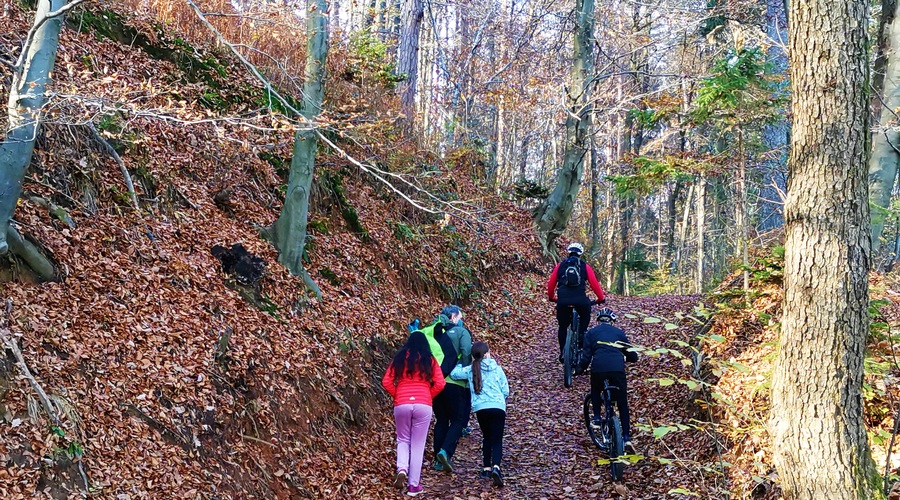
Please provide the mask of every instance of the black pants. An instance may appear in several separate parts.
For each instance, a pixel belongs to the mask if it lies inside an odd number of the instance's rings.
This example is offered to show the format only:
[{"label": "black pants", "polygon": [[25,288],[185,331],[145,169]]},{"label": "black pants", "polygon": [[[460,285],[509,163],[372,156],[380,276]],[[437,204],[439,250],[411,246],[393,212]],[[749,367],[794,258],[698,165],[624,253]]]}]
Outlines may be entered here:
[{"label": "black pants", "polygon": [[464,387],[448,382],[443,390],[433,401],[433,410],[436,420],[434,428],[433,443],[435,455],[442,449],[447,453],[448,457],[452,457],[455,451],[463,429],[468,421],[468,415],[471,409],[468,397],[470,392],[468,387]]},{"label": "black pants", "polygon": [[483,409],[476,412],[476,417],[483,436],[482,446],[483,460],[483,467],[499,466],[502,458],[502,444],[505,425],[506,411],[499,409],[494,408],[490,409]]},{"label": "black pants", "polygon": [[466,408],[465,413],[465,417],[463,425],[463,428],[469,427],[471,413],[472,411],[471,391],[467,390],[465,394]]},{"label": "black pants", "polygon": [[591,310],[591,304],[587,299],[584,303],[574,304],[557,304],[556,310],[558,325],[558,336],[560,352],[562,354],[564,349],[567,335],[567,330],[573,319],[572,312],[573,307],[579,316],[578,335],[578,345],[580,346],[590,320]]},{"label": "black pants", "polygon": [[594,410],[594,416],[599,416],[598,414],[602,408],[602,398],[603,384],[604,380],[608,380],[610,385],[619,386],[619,391],[612,391],[612,396],[616,401],[624,436],[627,442],[630,438],[630,417],[627,399],[627,393],[626,374],[623,372],[591,372],[591,385],[592,403]]}]

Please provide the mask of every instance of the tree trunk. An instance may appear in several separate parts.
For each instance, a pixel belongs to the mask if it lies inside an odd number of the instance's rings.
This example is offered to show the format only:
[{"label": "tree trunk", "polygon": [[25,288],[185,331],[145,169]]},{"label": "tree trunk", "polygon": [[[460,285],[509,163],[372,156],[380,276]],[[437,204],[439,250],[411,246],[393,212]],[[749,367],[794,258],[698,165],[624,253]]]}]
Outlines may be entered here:
[{"label": "tree trunk", "polygon": [[591,255],[596,255],[600,251],[599,246],[599,223],[598,219],[599,205],[599,188],[598,190],[599,177],[597,157],[597,150],[592,136],[590,143],[591,144],[590,155],[591,207],[589,232],[590,234],[590,247]]},{"label": "tree trunk", "polygon": [[383,42],[387,42],[387,33],[389,32],[388,21],[387,2],[384,0],[380,0],[378,4],[377,25],[378,39]]},{"label": "tree trunk", "polygon": [[881,107],[881,103],[879,97],[883,89],[886,64],[889,58],[893,56],[895,51],[892,49],[891,40],[893,29],[892,30],[893,23],[896,17],[897,0],[881,0],[881,14],[878,29],[876,35],[875,57],[872,68],[872,90],[874,94],[871,99],[870,106],[875,113],[880,113]]},{"label": "tree trunk", "polygon": [[[310,192],[312,184],[316,153],[318,145],[317,130],[305,128],[296,133],[285,201],[278,219],[269,230],[272,242],[280,252],[279,260],[292,274],[302,277],[305,283],[321,298],[321,292],[304,268],[302,259],[305,246]],[[307,28],[308,36],[307,57],[301,114],[310,121],[319,114],[323,99],[326,62],[328,51],[328,34],[326,10],[327,4],[326,0],[307,0]]]},{"label": "tree trunk", "polygon": [[606,197],[610,214],[606,233],[606,247],[607,251],[604,256],[606,273],[607,278],[606,283],[606,289],[613,290],[616,273],[617,252],[618,252],[616,237],[622,219],[620,211],[620,203],[611,196]]},{"label": "tree trunk", "polygon": [[743,140],[742,130],[738,127],[738,153],[740,164],[739,179],[740,201],[740,228],[741,254],[743,269],[743,288],[746,301],[749,293],[749,209],[746,176],[746,159],[744,155]]},{"label": "tree trunk", "polygon": [[[54,66],[62,22],[61,15],[49,16],[65,6],[65,0],[45,0],[38,3],[35,15],[33,38],[25,42],[23,49],[25,57],[21,59],[21,64],[13,74],[7,108],[8,124],[6,137],[0,144],[0,255],[6,254],[11,248],[7,236],[15,236],[15,231],[10,225],[21,191],[26,170],[31,160],[42,117],[45,100],[45,89]],[[46,269],[52,269],[52,264],[38,252],[28,252],[29,264],[43,279],[52,279],[52,273],[46,276]],[[22,247],[16,245],[13,252]]]},{"label": "tree trunk", "polygon": [[492,176],[489,180],[489,184],[495,187],[499,193],[500,183],[500,173],[505,167],[505,153],[507,138],[507,121],[506,123],[507,116],[505,104],[505,99],[502,95],[498,104],[496,131],[496,152],[493,172]]},{"label": "tree trunk", "polygon": [[885,0],[882,5],[889,10],[884,12],[882,41],[885,45],[881,49],[884,65],[882,103],[880,107],[879,123],[872,137],[872,153],[868,163],[869,185],[869,199],[872,210],[871,217],[871,233],[873,254],[879,249],[883,230],[900,161],[900,134],[891,122],[896,121],[896,109],[900,107],[900,26],[896,21],[897,9],[900,2]]},{"label": "tree trunk", "polygon": [[422,21],[424,14],[423,0],[404,0],[402,5],[401,18],[401,29],[398,53],[398,72],[407,76],[406,80],[398,87],[401,97],[401,110],[408,130],[414,124],[416,88],[418,76],[419,42]]},{"label": "tree trunk", "polygon": [[704,267],[705,251],[704,246],[705,242],[706,220],[705,202],[706,200],[707,182],[705,174],[701,173],[697,185],[696,208],[697,253],[696,288],[695,293],[703,293]]},{"label": "tree trunk", "polygon": [[671,190],[667,199],[667,217],[668,221],[667,225],[666,244],[666,251],[665,258],[669,262],[673,257],[675,246],[675,236],[677,217],[677,200],[683,188],[683,184],[681,180],[676,180]]},{"label": "tree trunk", "polygon": [[367,7],[365,10],[363,25],[363,29],[369,30],[373,25],[375,21],[376,17],[377,9],[377,0],[371,0],[366,3]]},{"label": "tree trunk", "polygon": [[594,0],[576,0],[576,11],[578,18],[574,43],[574,60],[571,74],[572,84],[567,93],[569,111],[566,122],[566,144],[563,163],[559,173],[556,186],[546,201],[539,206],[534,216],[544,251],[550,255],[555,240],[566,228],[572,213],[579,190],[584,167],[584,160],[591,123],[592,111],[590,92],[593,76],[594,10]]},{"label": "tree trunk", "polygon": [[527,179],[528,153],[530,140],[530,136],[526,134],[522,139],[521,147],[518,153],[519,155],[518,161],[519,163],[519,168],[518,181],[523,182]]},{"label": "tree trunk", "polygon": [[678,272],[679,268],[681,264],[682,256],[685,250],[687,233],[687,228],[689,220],[690,210],[690,206],[694,191],[694,184],[691,184],[688,191],[684,204],[684,209],[683,220],[679,232],[679,239],[676,249],[675,256],[670,265],[670,275],[675,276]]},{"label": "tree trunk", "polygon": [[627,293],[627,269],[626,262],[628,257],[627,252],[633,213],[634,201],[629,195],[624,194],[620,196],[621,224],[619,234],[620,238],[619,247],[619,256],[616,277],[616,283],[615,290],[617,294],[624,295]]},{"label": "tree trunk", "polygon": [[863,363],[869,320],[867,313],[870,242],[866,176],[868,120],[867,97],[866,0],[807,0],[790,2],[789,42],[791,65],[793,127],[791,137],[788,196],[785,205],[785,293],[779,355],[774,374],[772,392],[772,423],[775,462],[785,499],[857,499],[884,498],[869,448],[863,418]]},{"label": "tree trunk", "polygon": [[434,127],[431,110],[432,102],[434,94],[434,68],[436,64],[434,54],[434,36],[433,29],[427,22],[423,27],[419,37],[420,45],[420,55],[418,59],[418,63],[420,70],[422,85],[417,87],[421,87],[420,97],[417,108],[418,115],[421,119],[421,126],[416,127],[422,140],[429,138],[431,131]]},{"label": "tree trunk", "polygon": [[328,27],[333,31],[340,31],[341,28],[340,23],[341,9],[340,11],[341,4],[341,0],[332,0],[331,5],[331,10],[330,14],[335,21]]},{"label": "tree trunk", "polygon": [[886,271],[891,272],[897,259],[900,254],[900,220],[897,220],[895,223],[894,233],[895,235],[892,252],[890,257],[884,268]]},{"label": "tree trunk", "polygon": [[631,150],[632,144],[632,137],[633,117],[629,114],[624,118],[623,123],[620,141],[619,142],[617,156],[621,159],[625,157]]}]

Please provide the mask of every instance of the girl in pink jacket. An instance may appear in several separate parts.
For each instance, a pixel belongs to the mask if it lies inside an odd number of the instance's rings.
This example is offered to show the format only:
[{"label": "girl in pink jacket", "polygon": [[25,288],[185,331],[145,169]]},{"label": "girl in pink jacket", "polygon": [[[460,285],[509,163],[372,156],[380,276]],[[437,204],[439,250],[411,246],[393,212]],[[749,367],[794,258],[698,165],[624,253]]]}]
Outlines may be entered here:
[{"label": "girl in pink jacket", "polygon": [[394,414],[397,442],[397,469],[394,486],[399,489],[406,489],[408,496],[415,496],[423,491],[420,481],[427,435],[432,417],[432,400],[446,385],[438,362],[431,353],[427,339],[422,332],[417,331],[412,333],[407,341],[396,354],[383,377],[382,384],[394,400]]}]

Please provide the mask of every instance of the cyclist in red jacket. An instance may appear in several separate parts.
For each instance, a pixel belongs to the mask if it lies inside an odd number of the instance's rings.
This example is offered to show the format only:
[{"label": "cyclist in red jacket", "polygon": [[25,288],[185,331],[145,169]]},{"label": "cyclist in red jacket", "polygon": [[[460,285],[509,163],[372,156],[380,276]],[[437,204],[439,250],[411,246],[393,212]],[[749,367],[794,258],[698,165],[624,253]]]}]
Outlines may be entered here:
[{"label": "cyclist in red jacket", "polygon": [[[580,258],[584,250],[580,243],[574,242],[567,247],[568,257],[554,268],[547,283],[548,301],[557,303],[556,310],[558,325],[558,336],[560,352],[559,361],[562,363],[567,329],[572,322],[572,309],[574,308],[579,317],[578,338],[580,346],[590,320],[591,305],[605,302],[605,296],[592,268],[585,261]],[[597,301],[592,301],[587,297],[586,288],[588,283],[597,297]]]}]

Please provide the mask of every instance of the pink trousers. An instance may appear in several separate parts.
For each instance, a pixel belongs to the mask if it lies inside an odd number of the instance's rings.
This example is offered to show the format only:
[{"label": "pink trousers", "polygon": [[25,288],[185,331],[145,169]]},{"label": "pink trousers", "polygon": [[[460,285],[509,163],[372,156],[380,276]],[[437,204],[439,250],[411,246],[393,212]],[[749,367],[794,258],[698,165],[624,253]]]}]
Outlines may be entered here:
[{"label": "pink trousers", "polygon": [[408,485],[417,486],[420,480],[427,436],[432,417],[432,406],[423,404],[404,404],[394,407],[394,416],[396,428],[397,444],[397,471],[404,470],[408,471]]}]

